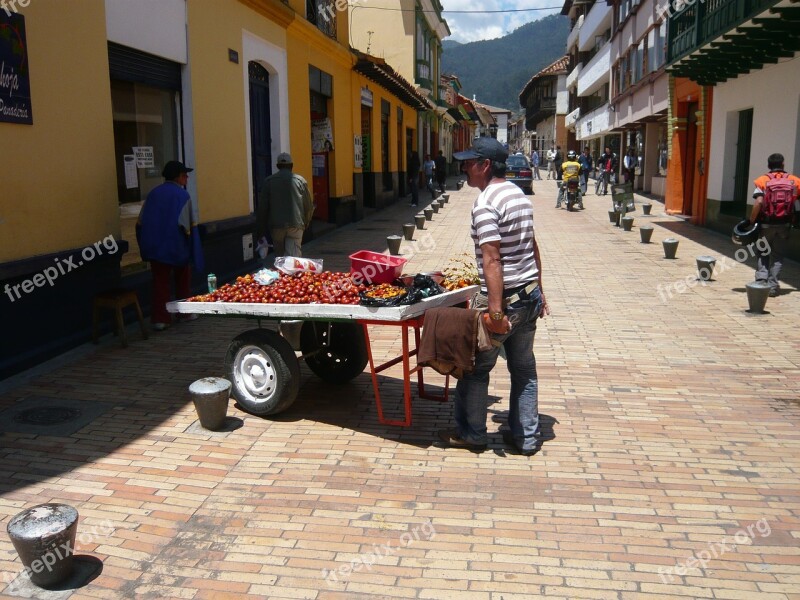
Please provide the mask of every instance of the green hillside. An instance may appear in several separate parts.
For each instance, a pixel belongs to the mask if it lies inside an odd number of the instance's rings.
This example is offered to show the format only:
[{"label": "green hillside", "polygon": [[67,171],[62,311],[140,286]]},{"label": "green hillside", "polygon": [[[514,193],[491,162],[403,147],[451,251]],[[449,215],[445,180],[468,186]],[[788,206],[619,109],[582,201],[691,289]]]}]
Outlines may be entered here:
[{"label": "green hillside", "polygon": [[525,24],[504,37],[463,44],[445,39],[443,46],[442,73],[457,75],[463,87],[460,93],[470,99],[474,94],[479,102],[493,106],[519,110],[518,96],[522,88],[532,76],[564,54],[569,28],[569,18],[559,15],[551,15],[539,20]]}]

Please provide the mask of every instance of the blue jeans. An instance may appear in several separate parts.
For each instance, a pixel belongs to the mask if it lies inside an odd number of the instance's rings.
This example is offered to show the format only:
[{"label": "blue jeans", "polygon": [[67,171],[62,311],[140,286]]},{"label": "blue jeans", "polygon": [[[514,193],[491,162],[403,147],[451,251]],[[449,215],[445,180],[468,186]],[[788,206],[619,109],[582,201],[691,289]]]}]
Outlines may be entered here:
[{"label": "blue jeans", "polygon": [[765,241],[758,241],[756,246],[757,256],[756,254],[757,265],[754,280],[768,283],[772,289],[779,290],[780,286],[779,278],[789,241],[790,230],[789,225],[782,225],[761,226],[761,236]]},{"label": "blue jeans", "polygon": [[[541,435],[538,408],[538,381],[533,346],[537,320],[542,308],[541,294],[538,286],[528,298],[516,302],[505,309],[512,326],[511,332],[504,335],[492,334],[492,338],[501,342],[505,351],[511,382],[508,423],[518,447],[524,450],[534,449],[539,443]],[[476,353],[476,364],[473,372],[465,375],[457,382],[454,414],[458,436],[471,443],[482,445],[487,443],[487,425],[489,376],[496,363],[500,348],[494,345],[489,351]],[[476,308],[480,308],[480,300]]]}]

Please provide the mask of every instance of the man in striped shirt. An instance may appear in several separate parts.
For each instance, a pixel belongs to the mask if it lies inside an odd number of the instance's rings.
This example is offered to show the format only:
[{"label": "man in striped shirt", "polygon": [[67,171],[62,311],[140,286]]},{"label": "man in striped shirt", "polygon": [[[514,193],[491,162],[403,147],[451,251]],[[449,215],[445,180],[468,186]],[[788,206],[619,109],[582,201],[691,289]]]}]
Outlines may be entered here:
[{"label": "man in striped shirt", "polygon": [[517,186],[505,180],[507,152],[495,138],[482,137],[477,139],[470,150],[454,154],[455,159],[462,161],[462,170],[468,177],[467,184],[482,190],[473,205],[471,230],[481,282],[481,291],[474,304],[474,308],[486,310],[483,317],[492,336],[499,344],[484,352],[476,353],[475,370],[458,381],[455,403],[456,430],[441,431],[438,436],[450,446],[480,451],[486,448],[489,375],[497,360],[500,345],[504,347],[511,380],[508,421],[510,431],[503,431],[503,440],[524,455],[534,455],[539,449],[542,442],[538,409],[538,382],[533,347],[537,319],[550,313],[541,286],[541,259],[534,234],[532,204]]}]

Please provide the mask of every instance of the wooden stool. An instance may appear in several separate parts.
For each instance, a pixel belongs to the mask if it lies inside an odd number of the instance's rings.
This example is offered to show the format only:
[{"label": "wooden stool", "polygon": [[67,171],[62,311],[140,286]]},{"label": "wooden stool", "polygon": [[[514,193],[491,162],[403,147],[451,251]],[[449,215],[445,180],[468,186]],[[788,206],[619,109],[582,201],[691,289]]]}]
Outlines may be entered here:
[{"label": "wooden stool", "polygon": [[132,290],[120,288],[98,293],[93,300],[93,316],[92,339],[95,344],[98,343],[98,326],[101,309],[113,309],[115,312],[115,331],[119,336],[122,342],[122,347],[127,347],[128,344],[125,329],[125,325],[122,312],[125,307],[134,306],[137,314],[141,329],[142,334],[144,339],[148,339],[148,334],[136,293]]}]

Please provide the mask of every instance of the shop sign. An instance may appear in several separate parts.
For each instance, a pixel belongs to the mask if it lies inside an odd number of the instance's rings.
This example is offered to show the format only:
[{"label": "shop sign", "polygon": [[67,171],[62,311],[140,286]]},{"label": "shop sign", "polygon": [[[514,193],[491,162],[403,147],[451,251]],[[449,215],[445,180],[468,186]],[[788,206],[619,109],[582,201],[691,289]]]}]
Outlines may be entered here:
[{"label": "shop sign", "polygon": [[361,102],[362,106],[373,107],[373,92],[367,88],[361,88]]},{"label": "shop sign", "polygon": [[30,93],[30,80],[29,65],[24,16],[15,12],[0,10],[0,122],[4,122],[20,124],[33,124]]}]

